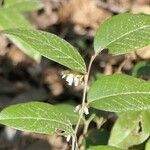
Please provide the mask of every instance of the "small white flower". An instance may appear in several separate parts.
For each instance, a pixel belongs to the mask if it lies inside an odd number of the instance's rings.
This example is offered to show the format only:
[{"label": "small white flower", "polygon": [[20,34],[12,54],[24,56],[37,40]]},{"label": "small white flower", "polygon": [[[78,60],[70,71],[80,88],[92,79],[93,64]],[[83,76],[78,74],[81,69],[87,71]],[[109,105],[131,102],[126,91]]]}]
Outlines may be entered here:
[{"label": "small white flower", "polygon": [[67,72],[66,71],[62,71],[61,74],[62,78],[66,78],[67,74]]},{"label": "small white flower", "polygon": [[77,105],[75,108],[74,112],[79,112],[81,108],[81,105]]},{"label": "small white flower", "polygon": [[69,142],[71,138],[71,135],[68,135],[66,139],[67,142]]},{"label": "small white flower", "polygon": [[69,74],[66,79],[66,81],[69,83],[67,84],[71,86],[72,85],[74,81],[74,77],[73,74]]},{"label": "small white flower", "polygon": [[[75,108],[74,112],[79,112],[80,115],[81,111],[81,105],[77,105]],[[88,115],[89,113],[89,111],[87,107],[86,108],[85,106],[83,111],[85,115]]]},{"label": "small white flower", "polygon": [[79,79],[76,77],[74,77],[74,85],[77,86],[79,85]]},{"label": "small white flower", "polygon": [[89,111],[87,107],[85,107],[84,110],[84,114],[87,115],[89,114]]},{"label": "small white flower", "polygon": [[78,86],[79,84],[83,85],[84,81],[84,76],[79,74],[68,72],[70,71],[64,71],[61,73],[62,77],[62,78],[67,79],[65,80],[69,83],[67,84],[70,85],[70,86],[74,84],[74,86]]},{"label": "small white flower", "polygon": [[64,74],[62,74],[62,78],[65,78],[67,76]]}]

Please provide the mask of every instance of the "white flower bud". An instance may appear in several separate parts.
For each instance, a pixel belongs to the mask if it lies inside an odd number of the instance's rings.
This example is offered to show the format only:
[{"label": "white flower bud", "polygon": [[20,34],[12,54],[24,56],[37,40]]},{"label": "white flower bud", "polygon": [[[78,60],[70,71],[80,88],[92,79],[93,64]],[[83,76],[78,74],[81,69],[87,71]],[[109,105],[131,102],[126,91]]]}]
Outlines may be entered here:
[{"label": "white flower bud", "polygon": [[64,74],[62,74],[62,78],[65,78],[67,76]]},{"label": "white flower bud", "polygon": [[71,136],[69,134],[66,139],[67,142],[69,142],[71,138]]},{"label": "white flower bud", "polygon": [[89,114],[89,111],[87,107],[85,107],[84,110],[84,114],[87,115]]},{"label": "white flower bud", "polygon": [[77,86],[79,85],[79,79],[76,77],[74,77],[74,85]]},{"label": "white flower bud", "polygon": [[78,104],[75,108],[74,112],[79,112],[81,108],[80,104],[79,106]]},{"label": "white flower bud", "polygon": [[74,77],[73,74],[69,74],[66,79],[66,81],[69,83],[67,84],[71,86],[72,85],[74,81]]}]

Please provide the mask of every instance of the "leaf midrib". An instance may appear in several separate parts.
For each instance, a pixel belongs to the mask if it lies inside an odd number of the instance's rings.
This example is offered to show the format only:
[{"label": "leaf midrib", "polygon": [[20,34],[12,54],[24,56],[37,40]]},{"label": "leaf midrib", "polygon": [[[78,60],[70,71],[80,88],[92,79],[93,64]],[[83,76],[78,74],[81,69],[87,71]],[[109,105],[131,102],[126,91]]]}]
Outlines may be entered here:
[{"label": "leaf midrib", "polygon": [[113,40],[107,44],[105,44],[107,45],[99,50],[101,50],[107,47],[107,49],[109,45],[110,47],[110,43],[111,44],[124,37],[127,35],[129,35],[129,34],[137,31],[144,28],[150,27],[150,25],[147,25],[143,26],[139,28],[135,29],[125,33],[126,34],[123,34],[117,38]]},{"label": "leaf midrib", "polygon": [[139,95],[137,94],[149,95],[150,93],[150,92],[125,92],[127,93],[123,93],[113,94],[109,95],[96,98],[93,100],[89,102],[92,102],[98,100],[107,98],[112,97],[126,95],[131,95],[129,94],[137,95],[135,94]]},{"label": "leaf midrib", "polygon": [[54,119],[38,118],[30,117],[19,117],[5,118],[1,118],[0,116],[0,121],[3,120],[1,121],[6,120],[19,120],[23,119],[28,120],[35,120],[37,121],[42,120],[40,121],[44,120],[42,121],[56,122],[67,126],[69,125],[65,123]]},{"label": "leaf midrib", "polygon": [[[61,53],[63,54],[61,55],[64,55],[71,59],[75,62],[77,63],[75,64],[77,64],[82,68],[80,69],[84,72],[86,71],[84,70],[82,65],[77,61],[75,60],[77,59],[75,59],[69,55],[68,55],[61,50],[57,48],[52,45],[51,45],[47,42],[46,41],[42,42],[39,40],[32,37],[34,40],[39,42],[39,43],[47,45],[49,47],[51,47]],[[12,35],[16,35],[20,38],[21,37],[16,34],[12,34]],[[75,50],[74,47],[71,47],[72,50]],[[50,35],[55,37],[55,35],[52,34]],[[25,36],[24,34],[25,38],[27,38],[26,35]],[[28,45],[30,45],[29,43]],[[30,30],[29,29],[29,31],[30,31]],[[6,34],[7,34],[7,33],[6,32]],[[9,33],[8,32],[8,34],[9,34]],[[30,36],[30,38],[31,38],[31,37]],[[52,38],[53,38],[53,37],[52,36]],[[27,43],[28,43],[28,42],[27,41]],[[45,55],[45,57],[46,57],[46,56]],[[83,63],[83,62],[82,61],[82,63]]]}]

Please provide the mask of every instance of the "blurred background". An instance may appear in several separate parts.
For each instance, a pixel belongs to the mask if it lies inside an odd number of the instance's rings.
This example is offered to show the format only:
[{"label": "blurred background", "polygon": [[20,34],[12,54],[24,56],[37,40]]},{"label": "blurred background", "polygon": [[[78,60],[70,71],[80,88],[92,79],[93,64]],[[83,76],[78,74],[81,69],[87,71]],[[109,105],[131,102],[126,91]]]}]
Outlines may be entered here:
[{"label": "blurred background", "polygon": [[[53,104],[70,103],[77,105],[79,104],[82,96],[82,86],[73,87],[69,87],[61,77],[61,71],[68,69],[54,62],[42,57],[41,62],[37,62],[29,57],[18,48],[4,35],[0,35],[0,110],[10,105],[18,103],[33,101],[41,101]],[[128,12],[136,14],[150,14],[150,0],[41,0],[43,6],[38,10],[22,14],[27,18],[34,28],[53,33],[63,38],[76,47],[88,65],[88,63],[90,58],[93,53],[93,38],[97,29],[101,23],[110,17],[121,13]],[[111,74],[115,72],[121,72],[141,78],[145,80],[150,80],[150,45],[127,55],[115,56],[108,55],[108,51],[104,50],[96,59],[93,65],[90,79],[90,83],[101,76]],[[50,136],[18,131],[1,125],[0,128],[0,150],[65,150],[69,149],[69,145],[65,140],[65,139],[56,135]],[[109,113],[110,119],[107,117],[109,123],[104,123],[105,133],[105,137],[102,137],[102,140],[92,139],[87,139],[88,142],[95,143],[95,145],[99,143],[107,143],[108,137],[112,126],[115,121],[116,116]],[[95,131],[95,124],[93,123],[90,129]],[[1,6],[2,8],[5,2],[5,1],[0,0]],[[93,134],[91,131],[89,134]]]}]

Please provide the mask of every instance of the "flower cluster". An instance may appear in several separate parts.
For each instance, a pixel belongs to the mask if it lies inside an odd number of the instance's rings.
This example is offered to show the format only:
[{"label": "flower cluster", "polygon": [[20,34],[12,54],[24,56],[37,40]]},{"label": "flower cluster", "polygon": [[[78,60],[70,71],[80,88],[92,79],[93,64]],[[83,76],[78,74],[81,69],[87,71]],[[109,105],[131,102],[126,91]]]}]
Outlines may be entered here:
[{"label": "flower cluster", "polygon": [[[81,105],[77,105],[74,111],[75,112],[79,112],[80,114],[81,110]],[[83,111],[85,115],[88,115],[89,113],[89,111],[87,107],[86,108],[85,106]]]},{"label": "flower cluster", "polygon": [[82,75],[77,74],[69,72],[70,71],[66,71],[62,72],[62,78],[66,79],[66,81],[68,82],[68,86],[69,85],[72,86],[70,85],[78,86],[79,84],[83,84],[84,83],[83,80],[84,76]]}]

